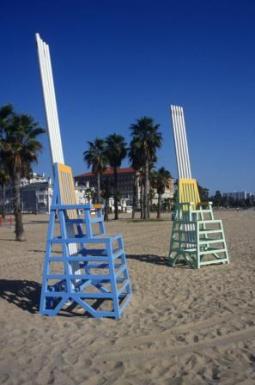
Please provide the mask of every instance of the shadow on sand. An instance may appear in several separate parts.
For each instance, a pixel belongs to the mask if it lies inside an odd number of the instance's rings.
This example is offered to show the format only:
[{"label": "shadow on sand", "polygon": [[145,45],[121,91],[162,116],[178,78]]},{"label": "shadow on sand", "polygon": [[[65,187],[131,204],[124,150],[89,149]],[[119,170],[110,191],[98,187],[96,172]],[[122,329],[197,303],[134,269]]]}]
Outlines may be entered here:
[{"label": "shadow on sand", "polygon": [[168,265],[167,260],[167,258],[163,256],[154,255],[144,254],[128,254],[127,257],[129,259],[134,259],[143,262],[145,262],[158,265]]},{"label": "shadow on sand", "polygon": [[[171,268],[171,266],[168,261],[167,257],[163,256],[154,255],[144,254],[127,254],[127,258],[130,260],[134,259],[139,261],[142,262],[154,264],[156,265],[167,266],[170,268]],[[174,269],[191,269],[191,266],[186,263],[186,261],[184,261],[182,262],[184,263],[175,265]]]},{"label": "shadow on sand", "polygon": [[18,307],[33,314],[37,313],[39,308],[39,303],[41,287],[41,284],[34,281],[22,280],[14,280],[0,279],[0,298],[2,298],[9,302],[14,304]]},{"label": "shadow on sand", "polygon": [[[41,288],[41,284],[34,281],[22,280],[12,280],[0,279],[0,298],[1,298],[15,305],[24,311],[28,311],[32,314],[37,314],[39,311],[39,307]],[[92,316],[86,312],[82,314],[76,311],[77,303],[70,303],[65,309],[61,309],[58,316],[65,317],[71,317],[76,316],[91,318]],[[94,308],[99,307],[103,300],[95,300]]]},{"label": "shadow on sand", "polygon": [[29,224],[48,224],[49,222],[49,220],[33,220],[29,222],[27,223]]},{"label": "shadow on sand", "polygon": [[[14,280],[0,279],[0,298],[2,298],[10,303],[12,303],[23,310],[34,314],[38,313],[39,309],[41,286],[38,282],[25,280]],[[130,254],[126,256],[130,260],[134,259],[142,262],[154,264],[159,265],[168,266],[167,258],[163,256],[143,254]],[[65,312],[62,316],[70,316],[74,315],[72,311],[74,306],[70,306]],[[77,315],[82,315],[80,314],[74,314]]]}]

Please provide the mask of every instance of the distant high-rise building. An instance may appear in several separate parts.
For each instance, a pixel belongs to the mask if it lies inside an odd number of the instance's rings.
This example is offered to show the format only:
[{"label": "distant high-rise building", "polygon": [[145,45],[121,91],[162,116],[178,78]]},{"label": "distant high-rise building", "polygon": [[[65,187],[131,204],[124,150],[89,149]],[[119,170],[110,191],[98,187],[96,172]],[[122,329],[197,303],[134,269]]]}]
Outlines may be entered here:
[{"label": "distant high-rise building", "polygon": [[239,200],[243,200],[247,199],[248,195],[247,192],[243,191],[239,191],[241,192],[231,192],[223,193],[223,197],[228,198],[230,198],[236,201]]}]

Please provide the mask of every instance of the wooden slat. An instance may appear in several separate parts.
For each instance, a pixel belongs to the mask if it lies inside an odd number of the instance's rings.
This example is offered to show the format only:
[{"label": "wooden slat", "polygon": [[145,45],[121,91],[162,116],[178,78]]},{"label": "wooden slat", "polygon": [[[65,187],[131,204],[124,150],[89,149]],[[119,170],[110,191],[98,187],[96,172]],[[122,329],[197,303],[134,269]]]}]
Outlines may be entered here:
[{"label": "wooden slat", "polygon": [[179,179],[179,203],[191,202],[195,204],[195,207],[201,202],[200,199],[197,183],[196,179],[188,178],[190,179],[183,178]]},{"label": "wooden slat", "polygon": [[[58,179],[59,183],[60,199],[62,204],[77,204],[77,201],[75,191],[73,176],[71,167],[68,166],[60,163],[57,164]],[[78,218],[77,211],[78,210],[67,210],[67,214],[70,219],[76,219]]]}]

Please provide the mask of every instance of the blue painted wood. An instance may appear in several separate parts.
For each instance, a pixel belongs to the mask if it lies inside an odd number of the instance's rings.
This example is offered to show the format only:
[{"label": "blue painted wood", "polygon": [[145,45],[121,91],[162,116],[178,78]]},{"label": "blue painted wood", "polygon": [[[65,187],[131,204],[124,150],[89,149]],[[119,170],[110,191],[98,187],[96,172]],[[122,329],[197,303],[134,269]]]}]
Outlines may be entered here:
[{"label": "blue painted wood", "polygon": [[[124,309],[130,301],[132,294],[122,235],[108,236],[105,231],[103,216],[101,210],[97,210],[95,216],[91,219],[91,205],[65,205],[60,202],[59,183],[55,166],[55,179],[53,199],[50,214],[43,271],[40,305],[40,311],[41,315],[55,316],[66,307],[76,304],[82,308],[93,317],[98,318],[105,317],[120,318]],[[70,209],[79,211],[80,215],[78,219],[68,219],[68,213]],[[78,245],[77,252],[72,256],[69,246],[73,243]],[[99,235],[94,235],[92,223],[99,225]],[[61,255],[57,255],[53,248],[57,244],[61,249]],[[75,230],[75,235],[69,231],[70,222]],[[97,306],[100,300],[100,307]]]}]

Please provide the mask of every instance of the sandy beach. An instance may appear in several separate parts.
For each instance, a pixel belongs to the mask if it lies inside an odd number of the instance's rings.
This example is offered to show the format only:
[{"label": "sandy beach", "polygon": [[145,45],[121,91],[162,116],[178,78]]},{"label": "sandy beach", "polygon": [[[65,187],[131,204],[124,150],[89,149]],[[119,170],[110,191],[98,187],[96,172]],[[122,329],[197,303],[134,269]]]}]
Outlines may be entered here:
[{"label": "sandy beach", "polygon": [[14,241],[13,229],[8,226],[0,226],[0,384],[13,385],[67,385],[78,384],[101,385],[162,385],[203,385],[253,385],[255,381],[255,210],[239,211],[216,211],[216,216],[222,218],[231,259],[230,265],[208,266],[196,271],[186,267],[174,268],[167,267],[165,258],[168,252],[171,223],[165,215],[162,221],[136,222],[124,218],[117,222],[111,221],[107,224],[107,232],[112,233],[123,232],[133,290],[133,297],[121,320],[102,319],[98,320],[81,316],[66,314],[53,318],[41,317],[38,312],[42,268],[48,219],[47,215],[25,215],[24,219],[27,241],[20,243]]}]

